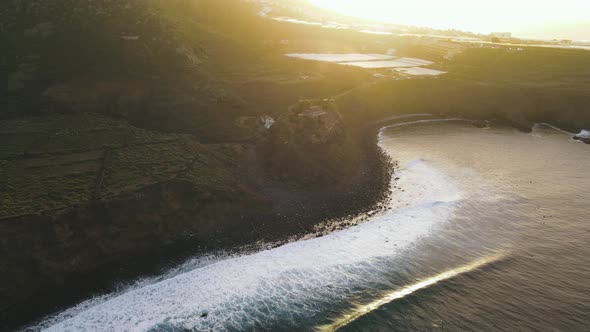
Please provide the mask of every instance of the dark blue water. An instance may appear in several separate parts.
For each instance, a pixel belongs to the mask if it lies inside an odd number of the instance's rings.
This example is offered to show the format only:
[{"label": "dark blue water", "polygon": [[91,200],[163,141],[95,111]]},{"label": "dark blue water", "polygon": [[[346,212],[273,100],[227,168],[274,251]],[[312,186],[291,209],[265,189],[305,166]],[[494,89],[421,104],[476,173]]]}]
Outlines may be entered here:
[{"label": "dark blue water", "polygon": [[586,331],[590,322],[590,174],[590,151],[587,146],[571,141],[571,136],[551,129],[537,129],[530,135],[507,129],[479,130],[455,124],[443,125],[439,123],[392,129],[386,133],[392,139],[385,143],[399,159],[424,158],[451,172],[469,193],[444,231],[433,237],[433,241],[422,250],[417,265],[424,266],[435,260],[455,261],[455,257],[460,257],[487,248],[493,251],[503,247],[507,253],[504,259],[437,284],[385,305],[342,328],[343,331],[388,331],[393,330],[432,331],[436,330],[505,331]]}]

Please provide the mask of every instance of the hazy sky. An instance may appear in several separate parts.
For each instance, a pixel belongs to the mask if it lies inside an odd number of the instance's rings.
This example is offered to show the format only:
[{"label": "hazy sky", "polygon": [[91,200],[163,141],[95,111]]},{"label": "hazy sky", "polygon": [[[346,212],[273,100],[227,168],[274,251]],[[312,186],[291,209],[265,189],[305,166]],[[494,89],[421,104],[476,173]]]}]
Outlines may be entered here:
[{"label": "hazy sky", "polygon": [[475,32],[486,33],[498,31],[510,31],[517,36],[535,38],[563,38],[581,40],[590,40],[590,0],[406,0],[402,1],[394,0],[309,0],[314,4],[349,15],[357,16],[394,23],[441,28],[453,28]]}]

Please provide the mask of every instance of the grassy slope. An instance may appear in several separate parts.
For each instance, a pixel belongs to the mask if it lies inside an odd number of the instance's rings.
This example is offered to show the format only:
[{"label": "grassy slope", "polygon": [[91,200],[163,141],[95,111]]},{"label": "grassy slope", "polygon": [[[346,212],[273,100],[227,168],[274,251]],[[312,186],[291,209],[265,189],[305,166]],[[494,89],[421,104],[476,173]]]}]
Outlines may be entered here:
[{"label": "grassy slope", "polygon": [[[368,42],[355,34],[294,25],[258,18],[250,5],[235,1],[230,3],[208,0],[107,1],[78,5],[70,0],[7,2],[0,5],[0,15],[7,20],[0,38],[9,51],[0,55],[8,82],[1,98],[0,125],[3,143],[0,153],[3,186],[0,192],[2,202],[0,216],[33,213],[83,204],[95,199],[105,199],[177,176],[197,154],[207,154],[209,148],[192,142],[197,140],[208,143],[240,141],[249,134],[234,124],[237,117],[268,113],[277,117],[300,98],[320,98],[342,92],[359,84],[371,74],[352,68],[287,59],[283,53],[303,49],[322,48],[333,51],[356,51]],[[191,178],[205,184],[222,176],[211,171]],[[108,150],[112,153],[105,173],[101,168]],[[138,35],[140,40],[129,41],[121,39],[121,35]],[[104,172],[103,187],[96,187],[100,172]],[[158,132],[158,131],[189,133],[192,137]],[[290,46],[279,45],[285,39],[290,40]],[[369,43],[381,37],[367,36]]]},{"label": "grassy slope", "polygon": [[[411,55],[411,43],[384,37],[294,25],[260,19],[249,5],[236,2],[232,6],[216,1],[104,1],[101,5],[71,6],[71,0],[2,3],[0,14],[6,21],[1,37],[9,52],[2,53],[2,68],[9,73],[3,102],[18,101],[24,103],[18,107],[2,107],[0,127],[3,143],[0,155],[4,186],[0,190],[3,216],[57,209],[140,189],[147,185],[179,176],[197,155],[210,153],[209,148],[195,143],[195,138],[207,142],[239,141],[249,134],[234,124],[237,117],[268,113],[278,118],[299,98],[321,98],[338,94],[364,83],[371,73],[354,68],[284,58],[283,53],[307,51],[342,52],[381,52],[394,45]],[[454,60],[439,65],[451,73],[439,79],[428,80],[388,81],[355,90],[339,99],[338,104],[348,125],[353,128],[390,114],[424,112],[482,117],[498,116],[551,122],[572,130],[590,126],[587,113],[590,95],[590,58],[585,51],[549,49],[527,47],[522,53],[505,48],[469,49]],[[69,111],[55,114],[48,105],[47,90],[67,100]],[[121,33],[140,36],[139,42],[121,40]],[[157,129],[193,134],[189,136],[160,133]],[[319,153],[318,161],[330,169],[330,163]],[[211,179],[223,178],[231,182],[227,176],[213,172]],[[109,154],[107,169],[101,169],[107,150]],[[203,172],[199,181],[206,185],[208,173]],[[109,116],[91,115],[88,111],[100,112]],[[111,114],[128,120],[112,120]],[[281,45],[280,40],[289,40],[289,45]]]},{"label": "grassy slope", "polygon": [[549,122],[570,130],[577,130],[590,127],[590,53],[582,50],[567,50],[536,48],[530,47],[521,52],[512,51],[508,48],[490,49],[469,49],[453,61],[441,64],[441,68],[450,71],[448,75],[435,79],[426,79],[391,81],[357,90],[339,100],[339,105],[349,122],[378,119],[388,115],[400,113],[419,113],[424,112],[440,114],[469,116],[477,118],[488,118],[497,116],[521,122],[532,121]]},{"label": "grassy slope", "polygon": [[[236,0],[231,3],[209,0],[102,1],[100,5],[91,2],[83,6],[72,6],[72,0],[5,2],[0,7],[0,15],[5,23],[0,36],[7,49],[0,57],[8,82],[1,101],[8,106],[1,109],[0,133],[4,142],[0,154],[0,171],[5,179],[0,194],[3,216],[57,209],[140,189],[147,185],[181,176],[196,155],[209,155],[214,148],[200,145],[194,141],[215,142],[240,141],[249,134],[235,124],[236,118],[267,113],[279,118],[299,98],[321,98],[338,94],[366,82],[372,74],[361,69],[284,58],[283,53],[309,51],[322,52],[382,52],[391,47],[398,47],[412,56],[411,41],[296,25],[261,19],[255,15],[256,9]],[[339,98],[338,105],[349,127],[358,128],[363,124],[391,114],[425,112],[483,117],[497,116],[551,122],[572,130],[590,126],[588,118],[590,61],[586,51],[527,48],[521,53],[506,48],[469,49],[453,61],[440,65],[451,73],[439,79],[428,80],[388,81],[356,90]],[[205,184],[218,178],[230,183],[229,170],[224,174],[202,172],[190,180]],[[316,153],[319,164],[330,170],[333,165],[321,157],[326,153]],[[120,34],[140,36],[138,41],[123,41]],[[157,130],[186,133],[193,135],[165,134]],[[337,160],[351,160],[352,156],[338,156]]]},{"label": "grassy slope", "polygon": [[[29,311],[24,308],[47,297],[36,292],[102,271],[109,265],[119,267],[144,254],[190,238],[191,244],[212,248],[249,243],[265,238],[278,239],[309,229],[325,215],[338,216],[351,211],[337,207],[316,209],[314,218],[306,218],[324,196],[286,221],[270,214],[270,204],[244,184],[243,168],[252,167],[241,158],[250,147],[231,143],[249,136],[234,124],[239,117],[268,113],[278,117],[300,98],[322,97],[339,93],[363,81],[370,73],[328,64],[313,64],[284,58],[284,53],[301,46],[314,47],[344,43],[333,50],[352,51],[365,42],[342,32],[323,32],[316,27],[300,27],[258,18],[245,3],[237,0],[147,0],[87,2],[89,7],[77,6],[74,0],[0,2],[1,23],[0,40],[9,52],[0,53],[0,69],[8,81],[0,90],[0,231],[3,235],[0,286],[0,320]],[[334,162],[324,152],[313,165],[318,172],[331,172]],[[121,34],[140,36],[136,41],[121,40]],[[332,183],[344,180],[319,176],[320,180]],[[279,47],[281,39],[291,39],[292,45]],[[373,203],[375,195],[364,193],[368,204]],[[340,156],[342,149],[334,157],[341,160],[352,155]],[[290,193],[280,182],[277,190]],[[277,201],[284,197],[263,197]],[[317,36],[310,44],[309,35]],[[254,171],[261,178],[268,175]]]},{"label": "grassy slope", "polygon": [[177,179],[184,180],[202,187],[215,187],[220,190],[232,191],[236,183],[231,174],[235,162],[224,160],[219,146],[203,146],[190,136],[153,132],[129,126],[124,120],[116,120],[95,114],[79,114],[37,117],[0,122],[0,136],[6,145],[1,152],[0,177],[2,181],[0,192],[0,217],[36,213],[84,204],[94,199],[109,199],[126,192],[139,190],[155,183]]}]

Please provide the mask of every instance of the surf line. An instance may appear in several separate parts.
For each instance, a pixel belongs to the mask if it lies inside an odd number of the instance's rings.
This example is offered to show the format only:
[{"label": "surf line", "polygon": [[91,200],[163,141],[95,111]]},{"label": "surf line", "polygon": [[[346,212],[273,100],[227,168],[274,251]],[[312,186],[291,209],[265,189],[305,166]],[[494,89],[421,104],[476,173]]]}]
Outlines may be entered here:
[{"label": "surf line", "polygon": [[393,291],[385,294],[384,296],[372,302],[365,305],[361,305],[333,321],[332,323],[318,327],[316,330],[324,332],[335,331],[351,323],[361,317],[395,300],[403,298],[415,292],[433,285],[439,282],[444,281],[480,268],[503,259],[508,254],[504,253],[498,253],[480,259],[465,265],[444,272],[437,275]]}]

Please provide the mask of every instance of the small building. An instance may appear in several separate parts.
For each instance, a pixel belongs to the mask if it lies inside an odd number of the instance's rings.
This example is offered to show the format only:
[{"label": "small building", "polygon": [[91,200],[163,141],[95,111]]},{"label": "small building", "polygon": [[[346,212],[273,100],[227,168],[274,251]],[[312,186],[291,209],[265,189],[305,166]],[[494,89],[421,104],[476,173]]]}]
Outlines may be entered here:
[{"label": "small building", "polygon": [[259,116],[259,121],[263,126],[264,128],[269,129],[273,126],[276,121],[270,116],[268,115],[263,115]]}]

